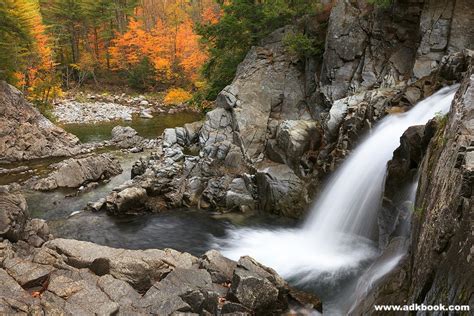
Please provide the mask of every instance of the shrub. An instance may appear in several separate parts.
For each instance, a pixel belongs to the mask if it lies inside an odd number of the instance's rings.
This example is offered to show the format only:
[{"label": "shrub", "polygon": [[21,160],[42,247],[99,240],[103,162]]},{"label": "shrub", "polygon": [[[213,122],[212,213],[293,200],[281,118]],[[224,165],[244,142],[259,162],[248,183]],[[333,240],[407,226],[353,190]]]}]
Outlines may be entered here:
[{"label": "shrub", "polygon": [[283,42],[286,48],[289,52],[298,56],[302,58],[320,56],[324,49],[324,42],[316,40],[317,39],[310,38],[306,35],[302,33],[289,33],[283,38]]},{"label": "shrub", "polygon": [[164,103],[168,105],[175,105],[183,103],[190,100],[192,98],[192,94],[180,88],[172,88],[167,91],[165,98],[164,96]]}]

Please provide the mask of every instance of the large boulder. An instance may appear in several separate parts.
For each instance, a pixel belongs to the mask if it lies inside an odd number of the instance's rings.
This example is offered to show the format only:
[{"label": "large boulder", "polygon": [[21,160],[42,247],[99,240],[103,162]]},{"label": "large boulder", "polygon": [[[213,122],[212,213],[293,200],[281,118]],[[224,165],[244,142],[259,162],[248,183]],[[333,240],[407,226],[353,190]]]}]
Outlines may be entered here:
[{"label": "large boulder", "polygon": [[298,217],[304,214],[309,201],[308,193],[306,189],[304,181],[299,178],[286,164],[273,164],[257,170],[256,178],[256,182],[258,193],[260,206],[262,210],[290,217]]},{"label": "large boulder", "polygon": [[147,193],[145,189],[140,187],[128,187],[118,192],[114,191],[106,198],[106,208],[108,213],[117,215],[134,214],[141,212],[147,209],[146,208]]},{"label": "large boulder", "polygon": [[12,241],[17,241],[22,238],[27,222],[28,216],[26,200],[18,191],[6,186],[1,186],[0,191],[0,237],[8,239]]},{"label": "large boulder", "polygon": [[18,186],[14,185],[7,186],[0,186],[0,238],[6,239],[15,242],[22,240],[27,242],[36,247],[40,246],[51,237],[48,226],[44,220],[40,219],[29,219],[28,207],[27,203]]},{"label": "large boulder", "polygon": [[52,166],[54,170],[50,175],[45,178],[41,179],[32,185],[33,188],[37,190],[50,190],[63,187],[68,188],[77,188],[87,183],[107,179],[122,172],[122,169],[118,160],[113,156],[109,154],[100,154],[98,155],[91,155],[79,158],[70,158]]},{"label": "large boulder", "polygon": [[362,1],[337,1],[331,12],[326,40],[326,44],[321,74],[321,90],[328,100],[333,101],[340,99],[352,93],[373,88],[377,86],[392,86],[396,83],[410,78],[418,44],[418,30],[421,8],[421,3],[416,1],[399,1],[394,5],[388,8],[380,7],[373,7]]},{"label": "large boulder", "polygon": [[317,122],[313,121],[299,120],[285,120],[278,126],[275,140],[269,141],[266,150],[269,159],[280,163],[284,163],[291,167],[293,170],[297,171],[300,166],[301,159],[304,153],[311,149],[319,148],[322,136],[322,131]]},{"label": "large boulder", "polygon": [[28,160],[47,157],[71,156],[80,152],[79,139],[73,135],[54,125],[29,103],[25,99],[22,93],[12,86],[3,81],[0,82],[0,160],[9,162],[14,161]]},{"label": "large boulder", "polygon": [[300,68],[292,62],[293,58],[286,51],[282,40],[286,34],[294,31],[289,28],[284,28],[276,31],[263,41],[261,46],[252,48],[247,55],[244,61],[239,65],[236,76],[231,84],[224,89],[217,97],[217,106],[229,112],[232,130],[236,132],[236,141],[248,159],[255,160],[264,154],[267,135],[267,126],[270,119],[284,119],[291,120],[311,118],[305,102],[305,78]]}]

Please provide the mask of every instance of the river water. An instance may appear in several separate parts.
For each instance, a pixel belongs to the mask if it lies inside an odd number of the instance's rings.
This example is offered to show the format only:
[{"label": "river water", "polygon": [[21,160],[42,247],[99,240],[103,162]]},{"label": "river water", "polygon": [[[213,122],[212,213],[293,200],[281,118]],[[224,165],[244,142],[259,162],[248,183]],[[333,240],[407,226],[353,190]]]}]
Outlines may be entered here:
[{"label": "river water", "polygon": [[[133,154],[117,150],[108,149],[109,153],[117,157],[123,169],[122,173],[111,178],[108,183],[101,183],[96,189],[76,195],[77,189],[60,189],[49,192],[27,191],[25,193],[31,217],[46,219],[55,237],[69,238],[94,242],[100,244],[115,247],[133,249],[164,248],[172,248],[199,256],[209,250],[215,239],[225,237],[227,231],[241,227],[263,228],[292,227],[296,224],[293,220],[285,219],[269,215],[255,214],[251,215],[233,214],[217,214],[199,210],[187,209],[173,210],[158,214],[148,214],[143,216],[111,217],[104,213],[79,212],[90,202],[96,201],[106,196],[116,187],[129,180],[132,164],[142,156],[147,155],[147,152]],[[153,138],[161,135],[165,128],[180,126],[203,118],[200,114],[193,112],[182,112],[173,114],[156,114],[151,120],[134,116],[132,121],[118,121],[87,124],[73,124],[61,125],[65,130],[76,135],[83,142],[95,142],[110,139],[111,130],[117,125],[132,126],[142,137]],[[49,171],[48,165],[61,159],[47,159],[33,162],[27,165],[43,175]],[[22,180],[27,175],[12,175],[8,178],[1,179],[7,182]]]}]

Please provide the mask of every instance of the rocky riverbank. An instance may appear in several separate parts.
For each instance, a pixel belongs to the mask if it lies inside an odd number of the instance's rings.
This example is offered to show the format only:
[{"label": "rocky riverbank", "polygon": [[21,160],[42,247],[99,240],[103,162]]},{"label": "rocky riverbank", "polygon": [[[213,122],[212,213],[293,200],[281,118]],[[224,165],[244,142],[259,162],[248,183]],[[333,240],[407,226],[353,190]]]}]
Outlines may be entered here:
[{"label": "rocky riverbank", "polygon": [[99,314],[138,315],[158,314],[163,315],[186,313],[230,315],[241,314],[292,314],[296,311],[305,314],[315,310],[321,311],[321,303],[317,298],[292,288],[274,271],[245,256],[237,262],[227,259],[216,251],[209,251],[200,258],[170,249],[129,250],[109,248],[86,242],[64,239],[53,239],[44,221],[28,219],[26,202],[15,186],[2,186],[0,190],[0,205],[2,209],[0,220],[0,313],[5,314],[15,313],[36,314],[34,313],[89,315]]},{"label": "rocky riverbank", "polygon": [[191,111],[190,107],[185,104],[175,105],[166,105],[155,100],[151,101],[144,96],[132,97],[124,94],[120,95],[98,94],[89,94],[85,95],[80,93],[71,98],[65,98],[56,101],[53,108],[52,114],[58,122],[63,124],[82,123],[91,123],[120,120],[131,121],[133,115],[137,115],[143,118],[153,118],[154,115],[159,115],[165,113],[177,113],[183,111]]}]

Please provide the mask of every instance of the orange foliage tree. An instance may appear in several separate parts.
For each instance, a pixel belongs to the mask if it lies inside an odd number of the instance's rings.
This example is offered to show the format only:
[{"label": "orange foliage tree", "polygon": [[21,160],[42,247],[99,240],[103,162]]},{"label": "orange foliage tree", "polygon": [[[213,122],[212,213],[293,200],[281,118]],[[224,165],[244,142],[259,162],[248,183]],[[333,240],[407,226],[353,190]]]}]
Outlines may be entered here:
[{"label": "orange foliage tree", "polygon": [[15,73],[18,80],[17,84],[21,89],[25,91],[30,99],[42,103],[46,103],[51,99],[57,96],[61,92],[60,85],[60,81],[57,75],[53,58],[53,52],[51,46],[51,41],[46,32],[46,28],[44,24],[39,10],[39,6],[37,2],[31,1],[29,22],[30,28],[29,32],[32,39],[29,56],[26,66],[22,71]]},{"label": "orange foliage tree", "polygon": [[[168,3],[162,6],[163,10],[159,14],[155,13],[151,19],[145,9],[137,10],[137,19],[130,19],[127,31],[122,34],[117,34],[109,50],[112,67],[117,70],[130,70],[141,62],[146,57],[153,66],[156,76],[156,81],[169,84],[190,83],[196,83],[199,79],[199,70],[208,57],[200,45],[200,38],[194,30],[194,23],[193,19],[194,11],[184,2],[177,0],[173,3]],[[198,18],[212,23],[217,19],[216,10],[211,10],[207,7],[202,7]],[[150,27],[150,21],[154,21],[154,25]],[[158,2],[153,4],[158,6]]]}]

